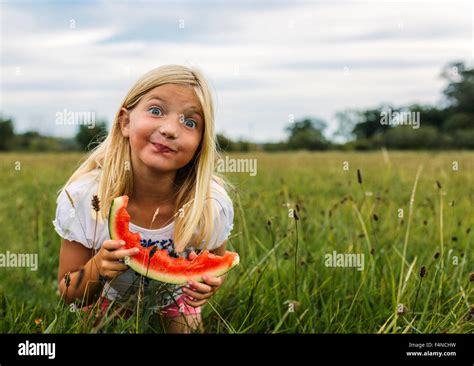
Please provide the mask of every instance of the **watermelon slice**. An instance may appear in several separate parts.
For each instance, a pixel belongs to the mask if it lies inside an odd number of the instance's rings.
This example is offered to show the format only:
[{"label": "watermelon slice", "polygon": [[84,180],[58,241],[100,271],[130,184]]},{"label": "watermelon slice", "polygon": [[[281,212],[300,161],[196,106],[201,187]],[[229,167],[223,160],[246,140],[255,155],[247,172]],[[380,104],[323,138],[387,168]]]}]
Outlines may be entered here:
[{"label": "watermelon slice", "polygon": [[112,240],[124,240],[126,244],[124,245],[124,249],[139,248],[140,252],[134,256],[125,258],[125,263],[137,272],[152,279],[171,284],[184,285],[191,279],[198,282],[203,282],[202,276],[206,275],[218,277],[223,275],[239,263],[239,255],[234,252],[226,251],[225,256],[217,256],[205,250],[192,260],[171,257],[166,250],[159,250],[154,246],[146,248],[140,245],[140,234],[129,231],[130,216],[126,209],[128,203],[129,197],[125,195],[114,199],[111,205],[109,213],[108,224],[110,236]]}]

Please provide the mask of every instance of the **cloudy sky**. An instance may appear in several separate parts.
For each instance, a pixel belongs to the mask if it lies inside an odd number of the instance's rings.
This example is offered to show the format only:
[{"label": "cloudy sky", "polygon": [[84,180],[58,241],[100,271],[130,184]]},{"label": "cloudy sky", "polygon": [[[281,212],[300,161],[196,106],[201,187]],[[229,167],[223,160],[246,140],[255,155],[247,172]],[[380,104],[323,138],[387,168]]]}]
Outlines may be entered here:
[{"label": "cloudy sky", "polygon": [[334,113],[349,108],[364,108],[386,103],[397,105],[409,103],[440,103],[445,84],[440,75],[442,67],[453,60],[461,60],[472,66],[473,52],[473,1],[236,1],[203,1],[4,1],[0,3],[1,33],[0,37],[1,67],[0,113],[15,119],[17,132],[31,129],[55,136],[74,136],[78,126],[59,126],[55,123],[56,113],[64,110],[76,112],[94,111],[97,119],[104,118],[110,122],[128,90],[140,75],[157,66],[173,63],[201,67],[212,87],[217,106],[217,130],[233,138],[243,137],[256,141],[275,141],[285,137],[284,129],[292,115],[296,120],[308,116],[323,118],[330,124],[329,133],[336,129]]}]

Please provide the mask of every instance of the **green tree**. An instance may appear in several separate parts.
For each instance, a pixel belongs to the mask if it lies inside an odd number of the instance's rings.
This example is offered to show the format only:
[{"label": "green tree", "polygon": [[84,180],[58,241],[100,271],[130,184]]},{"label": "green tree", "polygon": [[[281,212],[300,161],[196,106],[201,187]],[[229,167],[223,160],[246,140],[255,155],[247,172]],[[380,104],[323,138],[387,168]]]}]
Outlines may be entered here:
[{"label": "green tree", "polygon": [[0,151],[4,151],[9,150],[12,148],[14,137],[15,136],[13,122],[11,119],[5,119],[2,117],[0,117]]},{"label": "green tree", "polygon": [[92,128],[88,125],[80,125],[78,132],[75,138],[77,142],[81,149],[86,150],[90,150],[98,144],[104,140],[107,135],[107,123],[104,121],[100,121]]},{"label": "green tree", "polygon": [[450,105],[458,112],[470,114],[474,114],[474,69],[467,69],[463,62],[454,62],[447,65],[442,72],[442,76],[448,81],[448,85],[444,91],[444,93]]},{"label": "green tree", "polygon": [[382,134],[389,130],[392,126],[388,124],[381,124],[382,112],[389,112],[390,109],[393,113],[394,112],[399,110],[389,106],[381,106],[381,107],[365,110],[357,112],[357,118],[358,122],[355,126],[352,132],[356,137],[357,139],[370,138],[378,134]]},{"label": "green tree", "polygon": [[413,104],[408,107],[408,111],[419,113],[420,115],[420,124],[423,126],[432,126],[438,129],[442,129],[442,127],[445,121],[449,116],[452,111],[448,109],[439,108],[435,106]]},{"label": "green tree", "polygon": [[234,149],[233,142],[223,134],[218,134],[216,135],[217,141],[217,145],[219,151],[234,151]]},{"label": "green tree", "polygon": [[326,123],[320,119],[311,119],[307,118],[301,121],[298,121],[286,127],[286,130],[289,134],[288,143],[288,147],[293,150],[301,149],[312,150],[324,150],[329,147],[329,143],[322,133],[327,126]]}]

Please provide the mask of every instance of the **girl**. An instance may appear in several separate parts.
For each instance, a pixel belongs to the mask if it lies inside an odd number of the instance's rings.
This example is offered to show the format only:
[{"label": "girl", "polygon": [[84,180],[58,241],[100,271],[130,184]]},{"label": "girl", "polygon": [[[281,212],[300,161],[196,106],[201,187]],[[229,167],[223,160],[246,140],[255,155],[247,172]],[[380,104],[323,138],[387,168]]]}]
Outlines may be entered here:
[{"label": "girl", "polygon": [[214,165],[217,158],[213,101],[206,81],[200,71],[176,65],[158,67],[147,73],[131,88],[117,112],[108,136],[87,158],[68,180],[58,195],[56,217],[53,223],[57,232],[62,238],[58,275],[59,290],[67,304],[79,298],[91,304],[95,293],[101,295],[103,311],[114,301],[125,305],[131,310],[140,295],[140,304],[156,311],[162,319],[167,332],[188,332],[202,328],[200,312],[202,307],[224,282],[225,277],[204,277],[205,283],[190,282],[187,286],[167,286],[157,281],[144,279],[123,263],[124,257],[136,254],[137,249],[124,250],[120,241],[110,240],[107,224],[107,217],[111,202],[114,198],[125,194],[129,196],[128,212],[131,216],[130,230],[141,233],[143,247],[156,246],[160,249],[167,249],[171,256],[194,258],[200,250],[207,249],[220,256],[225,253],[227,239],[233,227],[233,205],[225,190],[226,182],[214,173]]}]

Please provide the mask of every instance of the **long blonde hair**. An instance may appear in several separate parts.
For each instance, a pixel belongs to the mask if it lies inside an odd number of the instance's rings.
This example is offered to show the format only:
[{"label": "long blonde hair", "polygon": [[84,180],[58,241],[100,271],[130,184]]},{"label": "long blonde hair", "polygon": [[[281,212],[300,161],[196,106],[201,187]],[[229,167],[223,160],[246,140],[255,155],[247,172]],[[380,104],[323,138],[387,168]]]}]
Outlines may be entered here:
[{"label": "long blonde hair", "polygon": [[179,169],[176,174],[175,183],[179,188],[176,200],[174,237],[175,249],[179,252],[190,246],[199,247],[204,239],[206,248],[209,242],[213,225],[215,205],[211,199],[211,183],[213,179],[223,187],[231,186],[226,180],[215,172],[215,163],[219,156],[214,125],[214,109],[212,97],[209,87],[203,75],[198,69],[177,65],[165,65],[152,70],[142,76],[128,92],[116,114],[111,128],[105,140],[96,147],[86,156],[85,160],[74,172],[60,192],[72,182],[99,167],[101,171],[97,194],[101,203],[100,220],[106,219],[113,199],[124,194],[130,196],[133,191],[133,180],[130,145],[129,140],[122,135],[119,120],[119,115],[122,108],[132,110],[146,93],[161,85],[171,83],[192,86],[201,104],[204,120],[204,129],[203,136],[195,155],[187,165]]}]

